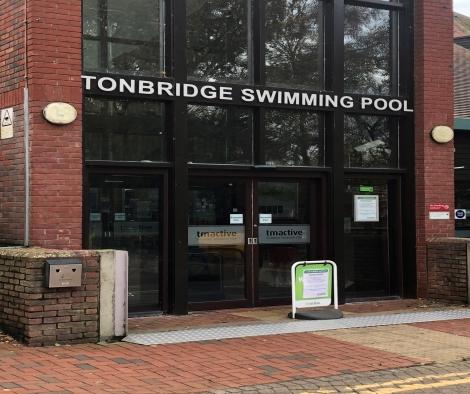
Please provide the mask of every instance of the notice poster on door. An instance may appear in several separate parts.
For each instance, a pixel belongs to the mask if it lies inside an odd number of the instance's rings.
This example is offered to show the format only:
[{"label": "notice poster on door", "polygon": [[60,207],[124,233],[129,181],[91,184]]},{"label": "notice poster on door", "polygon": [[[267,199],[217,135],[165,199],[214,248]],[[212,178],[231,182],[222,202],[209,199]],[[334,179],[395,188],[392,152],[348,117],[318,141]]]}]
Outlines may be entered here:
[{"label": "notice poster on door", "polygon": [[329,270],[312,270],[310,271],[304,271],[303,282],[303,299],[318,298],[324,298],[328,297],[329,279]]},{"label": "notice poster on door", "polygon": [[354,222],[379,222],[379,195],[354,195]]}]

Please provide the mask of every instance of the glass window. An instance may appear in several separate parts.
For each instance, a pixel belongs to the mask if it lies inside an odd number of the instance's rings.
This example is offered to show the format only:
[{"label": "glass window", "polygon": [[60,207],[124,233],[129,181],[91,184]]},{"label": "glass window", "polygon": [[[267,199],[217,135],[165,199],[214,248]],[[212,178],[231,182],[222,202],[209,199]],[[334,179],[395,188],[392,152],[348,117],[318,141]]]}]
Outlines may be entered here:
[{"label": "glass window", "polygon": [[300,87],[311,89],[317,89],[323,86],[322,76],[323,60],[323,55],[321,51],[322,34],[321,27],[321,6],[319,0],[273,0],[266,2],[266,45],[265,49],[266,83],[271,86]]},{"label": "glass window", "polygon": [[[245,243],[246,192],[246,182],[241,180],[212,178],[206,179],[195,178],[190,180],[189,201],[188,256],[188,296],[190,302],[203,302],[245,299],[245,272],[246,268]],[[234,216],[240,219],[237,223],[233,223]]]},{"label": "glass window", "polygon": [[132,2],[124,0],[84,0],[83,6],[84,66],[86,71],[90,71],[142,75],[162,76],[164,72],[164,15],[163,0],[133,0]]},{"label": "glass window", "polygon": [[85,98],[84,113],[85,147],[85,160],[94,160],[137,161],[165,161],[167,158],[164,104],[154,102],[136,101],[107,100],[91,98]]},{"label": "glass window", "polygon": [[187,12],[187,69],[189,79],[215,82],[216,81],[248,82],[248,30],[249,0],[186,0]]},{"label": "glass window", "polygon": [[188,109],[189,160],[190,162],[199,163],[244,164],[252,164],[252,111],[238,107],[223,107],[190,105]]},{"label": "glass window", "polygon": [[302,166],[321,166],[324,164],[323,139],[323,132],[320,131],[320,115],[305,111],[277,110],[267,110],[265,117],[265,160],[267,165]]},{"label": "glass window", "polygon": [[376,116],[345,116],[344,136],[345,146],[345,167],[386,168],[393,168],[398,166],[398,132],[391,126],[395,123],[389,118]]},{"label": "glass window", "polygon": [[391,77],[392,65],[391,42],[391,12],[387,10],[354,6],[345,6],[345,35],[344,39],[345,51],[345,92],[368,94],[380,94],[387,95],[391,93]]}]

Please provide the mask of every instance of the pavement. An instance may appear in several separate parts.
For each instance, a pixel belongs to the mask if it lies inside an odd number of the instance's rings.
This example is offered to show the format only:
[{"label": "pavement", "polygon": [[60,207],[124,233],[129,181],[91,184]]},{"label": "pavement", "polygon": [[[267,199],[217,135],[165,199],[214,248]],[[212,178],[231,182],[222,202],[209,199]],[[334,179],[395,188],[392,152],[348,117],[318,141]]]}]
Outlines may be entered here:
[{"label": "pavement", "polygon": [[[0,337],[0,392],[19,393],[218,393],[297,393],[301,394],[326,393],[470,393],[470,319],[456,320],[334,330],[171,344],[147,346],[121,342],[105,344],[29,348],[15,342],[6,336]],[[228,311],[190,315],[186,317],[133,319],[129,325],[138,331],[155,329],[154,325],[165,326],[164,330],[219,325],[240,325],[263,319],[272,320],[281,313],[271,309]],[[394,313],[404,305],[400,305],[386,313]],[[377,313],[369,307],[364,313]],[[411,311],[419,306],[405,307]]]}]

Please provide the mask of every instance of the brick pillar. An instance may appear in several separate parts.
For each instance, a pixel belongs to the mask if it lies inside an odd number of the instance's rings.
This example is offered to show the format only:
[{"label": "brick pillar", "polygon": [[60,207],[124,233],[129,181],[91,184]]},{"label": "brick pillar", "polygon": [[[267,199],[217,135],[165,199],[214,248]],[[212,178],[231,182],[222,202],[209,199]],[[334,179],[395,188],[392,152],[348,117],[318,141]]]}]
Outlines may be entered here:
[{"label": "brick pillar", "polygon": [[[49,248],[78,249],[82,248],[82,128],[81,121],[82,105],[81,72],[81,0],[63,1],[28,0],[28,71],[30,92],[31,154],[31,245]],[[42,117],[42,110],[48,104],[55,101],[66,102],[73,105],[78,111],[78,119],[70,125],[60,126],[50,124]]]},{"label": "brick pillar", "polygon": [[[443,125],[453,127],[453,23],[452,0],[420,0],[415,2],[415,165],[416,187],[416,237],[417,289],[419,298],[427,296],[426,240],[435,237],[454,237],[453,209],[454,205],[454,143],[438,144],[431,140],[430,133],[434,126]],[[450,204],[451,220],[429,220],[429,205],[435,203]]]},{"label": "brick pillar", "polygon": [[24,236],[24,170],[23,117],[23,90],[26,70],[25,65],[25,23],[24,0],[0,0],[0,109],[13,108],[15,121],[13,138],[0,140],[0,244],[22,244]]}]

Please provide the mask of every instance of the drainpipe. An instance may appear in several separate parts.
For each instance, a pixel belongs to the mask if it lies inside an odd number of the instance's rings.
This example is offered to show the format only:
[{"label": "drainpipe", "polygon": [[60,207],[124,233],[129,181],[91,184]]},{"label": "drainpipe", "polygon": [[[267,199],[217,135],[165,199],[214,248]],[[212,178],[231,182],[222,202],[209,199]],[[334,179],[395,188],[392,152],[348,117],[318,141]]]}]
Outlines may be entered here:
[{"label": "drainpipe", "polygon": [[25,66],[23,106],[24,124],[24,149],[25,155],[24,159],[25,171],[24,170],[25,178],[24,180],[25,184],[24,190],[25,194],[24,225],[24,246],[28,248],[30,241],[30,236],[29,232],[30,222],[30,161],[29,138],[30,129],[29,118],[29,99],[28,76],[28,12],[27,14],[28,1],[24,0],[24,17],[25,19],[24,24],[25,28],[24,39]]}]

